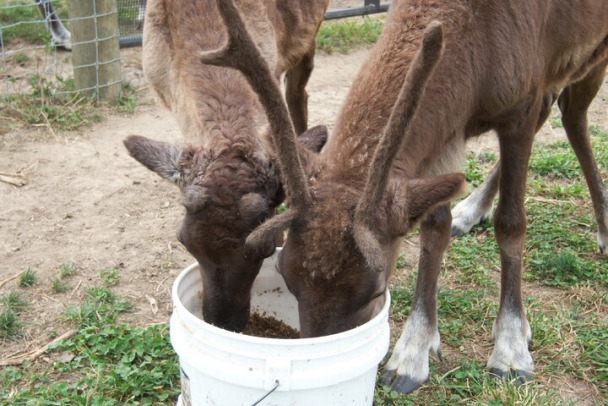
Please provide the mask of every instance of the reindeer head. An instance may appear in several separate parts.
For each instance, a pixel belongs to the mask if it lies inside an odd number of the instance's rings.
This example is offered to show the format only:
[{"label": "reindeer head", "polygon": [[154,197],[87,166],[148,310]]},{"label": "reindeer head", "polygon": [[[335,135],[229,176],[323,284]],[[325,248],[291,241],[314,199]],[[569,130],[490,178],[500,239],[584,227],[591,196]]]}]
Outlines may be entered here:
[{"label": "reindeer head", "polygon": [[[276,207],[285,199],[277,168],[255,135],[249,144],[235,143],[228,146],[180,147],[139,136],[129,136],[124,143],[132,157],[162,177],[178,185],[181,190],[183,206],[186,210],[178,238],[199,263],[203,282],[203,318],[207,322],[229,330],[240,331],[244,328],[249,316],[250,292],[252,284],[262,264],[263,259],[271,255],[275,249],[277,241],[269,242],[266,249],[246,254],[244,248],[246,239],[250,232],[274,214]],[[325,126],[318,126],[307,131],[299,137],[300,146],[318,151],[325,143],[327,134]]]},{"label": "reindeer head", "polygon": [[[230,41],[218,51],[204,53],[201,57],[204,62],[237,68],[243,73],[259,96],[269,118],[273,143],[286,187],[290,210],[266,221],[247,238],[247,251],[260,254],[267,251],[286,228],[288,236],[278,261],[278,268],[290,290],[298,300],[302,336],[307,337],[337,333],[364,323],[372,317],[385,292],[387,279],[395,259],[400,238],[429,211],[459,194],[465,181],[463,175],[455,174],[420,180],[390,179],[390,168],[415,114],[425,85],[442,50],[442,31],[440,23],[433,23],[426,31],[421,48],[411,66],[376,151],[365,185],[361,187],[351,182],[342,182],[323,170],[331,171],[332,166],[341,165],[332,157],[317,156],[297,148],[293,127],[277,86],[270,79],[270,71],[249,37],[233,1],[218,0],[218,6],[227,26]],[[315,173],[315,181],[308,185],[310,173]]]}]

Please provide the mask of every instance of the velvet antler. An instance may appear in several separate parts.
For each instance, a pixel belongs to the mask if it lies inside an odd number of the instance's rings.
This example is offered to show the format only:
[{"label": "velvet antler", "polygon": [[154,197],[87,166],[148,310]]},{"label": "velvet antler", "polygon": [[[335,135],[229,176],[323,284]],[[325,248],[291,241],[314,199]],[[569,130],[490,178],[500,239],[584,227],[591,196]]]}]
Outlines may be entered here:
[{"label": "velvet antler", "polygon": [[306,178],[296,144],[296,134],[288,110],[277,83],[268,65],[250,36],[243,20],[233,0],[216,0],[217,7],[224,20],[229,38],[221,49],[204,52],[199,56],[202,63],[235,68],[241,72],[257,94],[268,118],[271,131],[271,139],[274,147],[277,151],[279,168],[283,177],[289,203],[291,208],[300,209],[306,208],[311,200]]},{"label": "velvet antler", "polygon": [[403,141],[408,135],[412,120],[417,110],[427,82],[440,56],[443,44],[443,33],[441,23],[435,21],[430,24],[425,31],[421,46],[408,71],[397,100],[394,106],[374,156],[370,169],[365,189],[355,214],[354,233],[355,239],[370,268],[380,271],[385,270],[386,262],[378,241],[372,230],[375,219],[375,213],[383,197],[388,181],[391,167]]}]

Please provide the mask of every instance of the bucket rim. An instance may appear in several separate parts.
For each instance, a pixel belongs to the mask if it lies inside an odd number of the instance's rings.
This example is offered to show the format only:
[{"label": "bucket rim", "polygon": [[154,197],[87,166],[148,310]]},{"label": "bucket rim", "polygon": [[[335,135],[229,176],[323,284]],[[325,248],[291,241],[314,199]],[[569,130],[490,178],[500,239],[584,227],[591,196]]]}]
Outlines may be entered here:
[{"label": "bucket rim", "polygon": [[[180,316],[185,316],[193,322],[199,324],[213,333],[234,340],[240,340],[258,344],[264,344],[300,346],[304,346],[321,344],[333,341],[346,339],[358,335],[367,330],[373,325],[380,325],[383,321],[388,316],[391,298],[388,286],[385,291],[385,301],[381,309],[375,316],[365,323],[351,329],[338,333],[323,336],[307,338],[270,338],[253,336],[241,333],[233,332],[210,324],[195,315],[185,307],[178,294],[178,289],[180,285],[189,273],[199,269],[199,265],[196,261],[182,270],[175,280],[172,287],[171,292],[173,303],[173,312],[178,311]],[[269,257],[266,260],[276,255],[281,251],[281,247],[277,247],[274,253]]]}]

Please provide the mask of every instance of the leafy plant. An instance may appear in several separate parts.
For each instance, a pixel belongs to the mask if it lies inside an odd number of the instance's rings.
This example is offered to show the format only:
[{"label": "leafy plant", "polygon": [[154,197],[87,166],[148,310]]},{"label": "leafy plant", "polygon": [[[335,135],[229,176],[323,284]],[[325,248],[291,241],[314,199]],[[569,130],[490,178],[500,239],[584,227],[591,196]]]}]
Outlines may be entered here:
[{"label": "leafy plant", "polygon": [[107,288],[99,287],[89,287],[86,292],[86,297],[84,303],[77,307],[67,307],[62,316],[67,320],[76,324],[80,327],[98,326],[108,324],[115,323],[117,318],[120,313],[131,311],[132,305],[127,301],[117,296]]},{"label": "leafy plant", "polygon": [[101,270],[99,274],[100,278],[102,278],[104,286],[108,287],[115,286],[119,283],[120,279],[120,275],[117,269],[105,268]]}]

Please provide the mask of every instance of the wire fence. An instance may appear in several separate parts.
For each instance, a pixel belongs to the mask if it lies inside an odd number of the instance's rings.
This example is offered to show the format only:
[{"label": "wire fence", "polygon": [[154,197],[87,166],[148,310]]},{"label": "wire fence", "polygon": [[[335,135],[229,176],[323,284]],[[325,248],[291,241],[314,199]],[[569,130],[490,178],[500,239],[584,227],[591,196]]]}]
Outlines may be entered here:
[{"label": "wire fence", "polygon": [[[98,55],[93,63],[78,64],[73,60],[70,51],[74,45],[87,44],[91,42],[96,43],[96,53],[99,54],[98,45],[104,41],[115,40],[117,35],[120,48],[141,46],[146,0],[116,0],[115,8],[99,14],[94,8],[91,15],[78,18],[71,17],[68,11],[68,0],[0,0],[0,100],[9,102],[11,95],[28,92],[44,84],[45,89],[55,94],[74,92],[73,78],[75,69],[93,68],[96,72],[106,64],[121,63],[120,59],[100,60]],[[363,6],[343,8],[337,7],[327,12],[326,19],[334,19],[372,14],[387,11],[389,4],[380,4],[380,0],[359,0]],[[101,35],[98,31],[99,20],[109,15],[118,15],[118,34],[107,36]],[[81,22],[80,19],[86,19],[87,30],[89,26],[92,34],[84,41],[73,44],[69,27]],[[79,91],[88,90],[99,92],[100,88],[114,84],[115,82],[100,83],[98,73],[97,80],[91,87],[79,88]],[[333,3],[339,6],[345,2],[331,0],[330,9]]]}]

